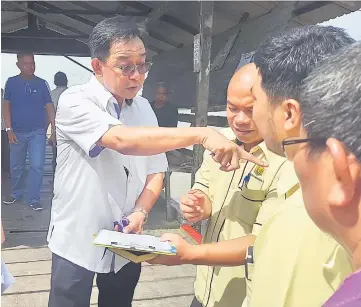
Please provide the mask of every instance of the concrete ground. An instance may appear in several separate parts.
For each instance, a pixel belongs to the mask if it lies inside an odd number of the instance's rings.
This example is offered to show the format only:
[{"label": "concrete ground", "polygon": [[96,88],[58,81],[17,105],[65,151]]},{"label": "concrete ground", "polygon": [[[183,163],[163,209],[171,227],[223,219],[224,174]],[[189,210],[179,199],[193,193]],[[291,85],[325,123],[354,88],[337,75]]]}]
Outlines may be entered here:
[{"label": "concrete ground", "polygon": [[[46,244],[46,233],[49,223],[52,192],[51,148],[47,148],[44,182],[41,197],[41,201],[44,207],[43,212],[34,212],[25,204],[21,202],[10,205],[2,204],[2,219],[6,237],[6,241],[2,250],[2,256],[9,270],[15,278],[15,284],[4,293],[1,298],[2,306],[11,307],[46,307],[50,285],[51,254]],[[166,307],[171,306],[188,307],[193,297],[193,282],[195,274],[195,267],[188,265],[176,267],[168,267],[144,264],[140,281],[135,291],[134,307],[150,306],[155,307]],[[166,210],[164,200],[159,200],[150,215],[146,229],[177,229],[180,225],[176,222],[166,222]],[[188,174],[180,174],[174,173],[172,177],[172,197],[178,199],[190,186],[190,180]],[[9,193],[9,177],[3,173],[2,180],[2,198]],[[97,289],[95,284],[91,300],[91,306],[97,306]]]}]

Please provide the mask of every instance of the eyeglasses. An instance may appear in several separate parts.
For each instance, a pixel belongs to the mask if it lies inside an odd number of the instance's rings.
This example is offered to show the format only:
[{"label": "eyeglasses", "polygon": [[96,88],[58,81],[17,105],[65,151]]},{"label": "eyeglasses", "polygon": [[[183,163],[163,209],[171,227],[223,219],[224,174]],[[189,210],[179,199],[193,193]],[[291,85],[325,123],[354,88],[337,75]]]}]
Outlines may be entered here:
[{"label": "eyeglasses", "polygon": [[326,140],[322,138],[287,138],[282,141],[282,148],[285,155],[287,159],[292,160],[294,156],[294,153],[293,155],[288,152],[287,151],[286,146],[298,144],[307,143],[311,143],[320,145],[321,144],[325,144]]},{"label": "eyeglasses", "polygon": [[119,65],[121,66],[114,65],[115,68],[120,70],[124,76],[132,76],[135,72],[135,70],[137,70],[139,74],[143,74],[148,73],[152,65],[152,62],[145,62],[140,64],[134,65]]}]

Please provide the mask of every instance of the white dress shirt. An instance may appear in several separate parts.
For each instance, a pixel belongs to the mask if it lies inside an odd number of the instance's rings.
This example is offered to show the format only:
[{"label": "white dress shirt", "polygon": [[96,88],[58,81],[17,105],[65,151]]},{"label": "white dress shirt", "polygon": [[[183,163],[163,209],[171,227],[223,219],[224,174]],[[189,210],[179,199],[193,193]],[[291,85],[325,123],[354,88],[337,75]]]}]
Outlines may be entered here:
[{"label": "white dress shirt", "polygon": [[[150,156],[126,156],[112,150],[94,145],[107,130],[113,126],[122,124],[130,126],[157,126],[157,120],[154,113],[147,100],[142,97],[135,97],[131,106],[124,104],[121,111],[114,97],[93,76],[87,84],[71,87],[60,96],[56,116],[56,129],[58,153],[57,158],[57,166],[54,182],[54,196],[52,204],[51,218],[48,236],[49,247],[53,253],[91,271],[99,273],[108,273],[112,268],[113,253],[92,245],[93,235],[102,229],[113,229],[113,222],[120,219],[122,214],[129,215],[133,210],[135,202],[143,190],[147,176],[156,173],[165,172],[168,166],[165,154]],[[129,261],[116,255],[114,271],[116,272]],[[124,167],[130,171],[128,177]]]}]

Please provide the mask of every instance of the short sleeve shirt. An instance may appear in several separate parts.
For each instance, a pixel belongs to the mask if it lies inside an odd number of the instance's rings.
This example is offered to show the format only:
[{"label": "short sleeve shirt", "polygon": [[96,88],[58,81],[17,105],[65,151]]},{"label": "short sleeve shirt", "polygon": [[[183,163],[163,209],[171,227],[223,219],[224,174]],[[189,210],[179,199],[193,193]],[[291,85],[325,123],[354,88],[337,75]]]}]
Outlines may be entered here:
[{"label": "short sleeve shirt", "polygon": [[[131,213],[136,201],[143,189],[148,174],[163,172],[168,169],[165,154],[143,157],[125,156],[115,151],[96,145],[97,141],[112,127],[118,125],[157,126],[156,118],[147,100],[141,97],[136,97],[131,106],[126,105],[121,111],[115,99],[93,76],[90,81],[84,85],[72,87],[62,94],[59,100],[56,116],[56,127],[58,154],[54,185],[54,195],[51,214],[51,219],[48,236],[49,246],[52,252],[72,262],[93,272],[106,273],[110,271],[112,262],[113,254],[101,247],[92,246],[93,235],[103,229],[113,230],[113,222],[120,219],[123,214],[127,215]],[[115,271],[119,270],[128,261],[116,255],[115,262]]]},{"label": "short sleeve shirt", "polygon": [[45,108],[46,104],[52,103],[48,85],[46,81],[38,77],[34,76],[32,79],[28,80],[23,79],[20,75],[9,78],[7,81],[5,87],[4,99],[10,102],[11,122],[12,127],[15,132],[28,132],[40,129],[45,129],[47,124],[46,110]]},{"label": "short sleeve shirt", "polygon": [[279,197],[284,196],[284,203],[281,210],[270,218],[260,231],[254,245],[254,270],[250,277],[251,292],[247,293],[249,305],[253,307],[274,306],[292,307],[321,306],[332,294],[352,271],[352,265],[346,250],[331,237],[320,230],[309,217],[304,206],[301,189],[297,187],[298,181],[291,162],[286,162],[281,171],[278,189]]}]

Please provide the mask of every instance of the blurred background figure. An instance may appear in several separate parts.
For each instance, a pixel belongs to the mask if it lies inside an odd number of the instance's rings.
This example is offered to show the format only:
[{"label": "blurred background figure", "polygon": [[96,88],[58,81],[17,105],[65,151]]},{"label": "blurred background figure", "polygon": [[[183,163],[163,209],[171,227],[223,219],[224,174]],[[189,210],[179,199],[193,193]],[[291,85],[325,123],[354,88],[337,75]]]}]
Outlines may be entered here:
[{"label": "blurred background figure", "polygon": [[[6,130],[5,129],[5,124],[3,116],[1,116],[1,170],[2,174],[5,173],[9,173],[10,171],[10,159],[9,142]],[[1,100],[3,103],[3,99],[4,91],[1,87]]]},{"label": "blurred background figure", "polygon": [[156,115],[158,122],[159,127],[177,127],[178,121],[178,108],[170,103],[168,99],[168,88],[164,82],[158,82],[155,101],[152,102],[151,105]]},{"label": "blurred background figure", "polygon": [[[51,91],[51,98],[53,102],[55,111],[56,112],[57,107],[60,96],[63,92],[67,89],[68,83],[67,75],[65,73],[58,71],[54,76],[54,83],[56,87],[55,89]],[[49,142],[51,146],[52,144],[53,153],[52,164],[54,173],[55,173],[56,161],[57,152],[56,141],[54,142],[53,138]]]}]

